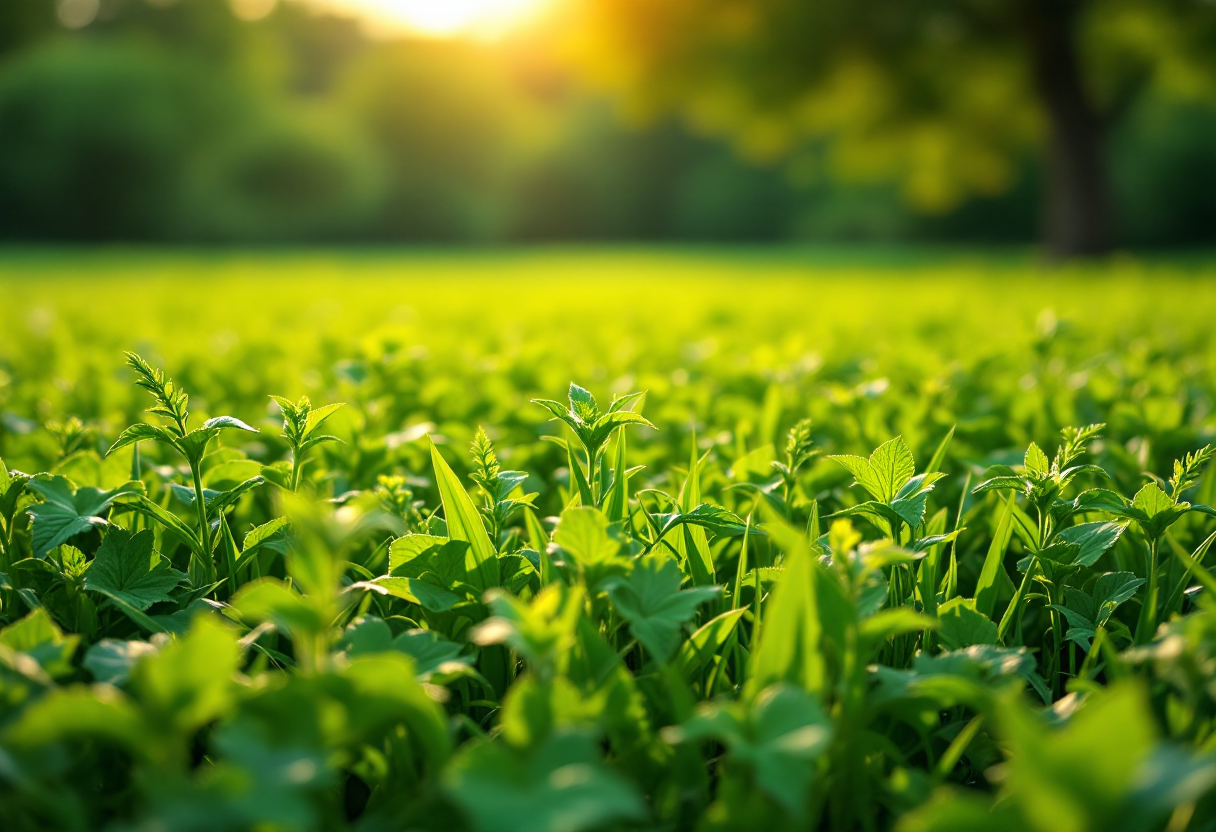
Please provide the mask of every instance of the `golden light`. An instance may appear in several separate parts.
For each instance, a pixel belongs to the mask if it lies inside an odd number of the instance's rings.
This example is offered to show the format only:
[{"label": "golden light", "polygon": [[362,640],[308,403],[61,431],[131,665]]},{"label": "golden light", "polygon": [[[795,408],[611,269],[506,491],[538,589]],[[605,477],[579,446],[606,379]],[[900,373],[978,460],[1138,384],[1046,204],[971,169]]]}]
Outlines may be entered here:
[{"label": "golden light", "polygon": [[551,0],[318,0],[317,4],[336,12],[362,17],[372,28],[387,32],[406,32],[429,37],[446,37],[467,36],[481,38],[496,38],[531,20],[550,4]]}]

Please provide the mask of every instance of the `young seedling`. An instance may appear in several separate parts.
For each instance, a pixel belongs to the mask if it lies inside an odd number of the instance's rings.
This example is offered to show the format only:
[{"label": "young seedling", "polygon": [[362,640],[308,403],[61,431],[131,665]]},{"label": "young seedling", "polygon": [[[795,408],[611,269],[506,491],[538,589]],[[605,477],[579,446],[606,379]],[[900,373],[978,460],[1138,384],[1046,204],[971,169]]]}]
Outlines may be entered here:
[{"label": "young seedling", "polygon": [[[592,504],[600,508],[608,489],[600,473],[602,457],[610,437],[619,427],[634,424],[656,429],[654,425],[639,414],[625,409],[642,396],[643,392],[631,393],[614,399],[606,412],[601,412],[592,394],[571,381],[568,394],[569,406],[552,400],[534,399],[533,403],[542,406],[570,428],[584,451],[586,462],[581,471],[571,470],[572,479],[582,478],[578,483],[580,494],[585,488]],[[627,474],[623,471],[617,471],[618,478]]]},{"label": "young seedling", "polygon": [[1090,502],[1089,506],[1135,522],[1140,528],[1148,542],[1146,571],[1148,582],[1146,596],[1136,631],[1136,643],[1142,644],[1149,640],[1156,631],[1158,616],[1158,587],[1159,547],[1169,528],[1186,514],[1193,511],[1216,517],[1216,509],[1202,504],[1193,504],[1181,499],[1182,493],[1197,482],[1203,469],[1216,451],[1209,445],[1174,462],[1173,473],[1167,484],[1155,477],[1140,489],[1130,502],[1114,492],[1105,491]]},{"label": "young seedling", "polygon": [[[119,449],[148,439],[170,446],[184,457],[191,472],[199,527],[197,537],[185,537],[193,550],[191,577],[196,585],[214,582],[216,571],[212,556],[212,543],[209,512],[217,512],[233,501],[235,497],[262,481],[260,477],[254,478],[221,495],[214,495],[209,506],[202,482],[202,461],[209,445],[225,427],[258,434],[256,429],[233,416],[217,416],[205,421],[201,427],[192,430],[189,426],[188,393],[171,380],[167,379],[162,370],[153,368],[136,353],[127,352],[127,363],[137,374],[136,384],[149,392],[155,400],[155,405],[146,411],[165,420],[165,425],[139,423],[129,426],[106,452],[107,456]],[[168,524],[175,531],[167,511],[152,510],[157,519]]]},{"label": "young seedling", "polygon": [[283,418],[283,431],[281,435],[288,443],[292,456],[292,466],[288,489],[294,493],[298,491],[302,472],[307,460],[308,451],[325,442],[340,441],[336,436],[316,433],[324,421],[345,404],[335,403],[314,409],[308,397],[304,396],[296,403],[284,397],[270,396],[279,405]]},{"label": "young seedling", "polygon": [[773,461],[772,465],[781,478],[784,505],[789,506],[799,471],[809,461],[818,454],[818,450],[812,447],[813,443],[810,432],[812,423],[810,419],[803,419],[794,425],[788,433],[785,451],[786,461]]},{"label": "young seedling", "polygon": [[524,507],[532,507],[537,493],[525,494],[517,498],[510,498],[511,493],[525,481],[528,475],[522,471],[502,471],[492,444],[480,427],[470,447],[476,468],[470,476],[483,492],[483,506],[479,508],[485,523],[488,534],[496,547],[500,547],[502,533],[510,517]]}]

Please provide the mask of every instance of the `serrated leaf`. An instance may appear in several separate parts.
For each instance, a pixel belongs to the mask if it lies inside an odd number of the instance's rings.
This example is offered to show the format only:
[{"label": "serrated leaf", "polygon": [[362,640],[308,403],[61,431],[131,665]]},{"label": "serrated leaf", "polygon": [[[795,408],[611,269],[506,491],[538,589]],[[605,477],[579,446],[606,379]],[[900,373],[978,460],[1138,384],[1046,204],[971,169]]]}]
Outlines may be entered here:
[{"label": "serrated leaf", "polygon": [[884,502],[890,504],[904,485],[915,473],[915,464],[912,454],[900,436],[881,444],[870,456],[868,460],[874,481],[879,491],[874,496]]},{"label": "serrated leaf", "polygon": [[70,482],[62,476],[42,474],[29,481],[28,487],[42,496],[45,502],[29,506],[26,510],[33,519],[32,539],[34,554],[40,557],[72,537],[93,527],[107,525],[107,521],[101,517],[119,497],[126,495],[143,494],[143,483],[132,482],[113,490],[104,491],[88,486],[73,490]]},{"label": "serrated leaf", "polygon": [[153,548],[154,535],[147,529],[133,534],[119,527],[111,527],[84,579],[85,588],[124,602],[141,611],[160,601],[173,601],[169,593],[187,577],[169,566]]},{"label": "serrated leaf", "polygon": [[1027,470],[1035,474],[1042,475],[1046,475],[1050,469],[1050,463],[1046,455],[1035,442],[1031,442],[1024,456],[1024,465]]},{"label": "serrated leaf", "polygon": [[679,565],[668,554],[656,552],[638,559],[627,581],[620,581],[610,589],[609,594],[617,611],[630,624],[630,632],[657,661],[664,662],[671,658],[680,642],[681,628],[694,616],[699,605],[721,593],[719,587],[700,587],[683,590],[679,589],[684,577]]},{"label": "serrated leaf", "polygon": [[589,425],[595,422],[599,415],[599,408],[594,398],[590,392],[575,383],[571,382],[569,387],[568,396],[570,404],[570,411],[582,424]]},{"label": "serrated leaf", "polygon": [[1057,539],[1065,543],[1079,546],[1079,551],[1072,562],[1080,566],[1091,566],[1108,550],[1116,543],[1127,525],[1108,521],[1079,524],[1062,530],[1057,534]]}]

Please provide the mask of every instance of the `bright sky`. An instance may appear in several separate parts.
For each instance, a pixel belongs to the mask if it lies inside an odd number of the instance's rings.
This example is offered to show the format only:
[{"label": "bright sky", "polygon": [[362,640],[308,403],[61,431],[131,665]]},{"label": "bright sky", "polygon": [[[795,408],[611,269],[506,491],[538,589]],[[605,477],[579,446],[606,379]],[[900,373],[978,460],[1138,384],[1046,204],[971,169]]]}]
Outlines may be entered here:
[{"label": "bright sky", "polygon": [[394,33],[405,31],[432,37],[468,36],[493,39],[533,18],[554,0],[311,0],[314,4],[339,13],[362,17],[374,29]]}]

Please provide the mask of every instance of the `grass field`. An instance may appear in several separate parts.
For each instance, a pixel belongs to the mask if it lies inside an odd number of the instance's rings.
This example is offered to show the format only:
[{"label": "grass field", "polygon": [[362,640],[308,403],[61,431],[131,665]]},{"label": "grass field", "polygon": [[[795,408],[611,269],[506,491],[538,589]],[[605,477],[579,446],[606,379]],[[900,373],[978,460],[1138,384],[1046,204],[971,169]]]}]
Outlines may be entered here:
[{"label": "grass field", "polygon": [[1216,579],[1203,564],[1215,525],[1216,475],[1207,464],[1216,424],[1216,260],[1119,260],[1053,270],[1015,252],[690,249],[199,253],[116,249],[0,252],[0,829],[467,829],[473,832],[580,832],[598,829],[1200,830],[1216,826]]}]

